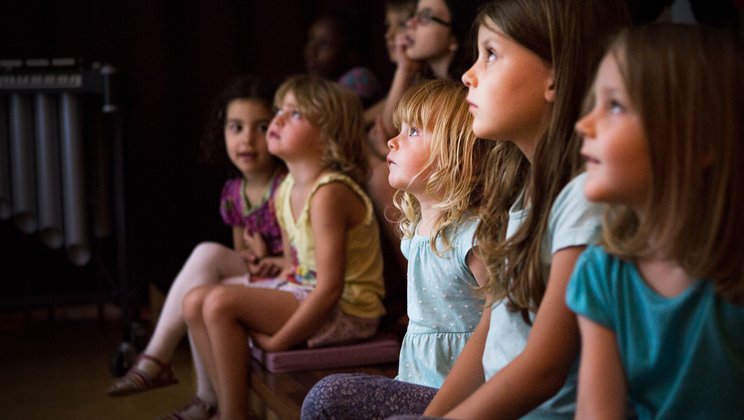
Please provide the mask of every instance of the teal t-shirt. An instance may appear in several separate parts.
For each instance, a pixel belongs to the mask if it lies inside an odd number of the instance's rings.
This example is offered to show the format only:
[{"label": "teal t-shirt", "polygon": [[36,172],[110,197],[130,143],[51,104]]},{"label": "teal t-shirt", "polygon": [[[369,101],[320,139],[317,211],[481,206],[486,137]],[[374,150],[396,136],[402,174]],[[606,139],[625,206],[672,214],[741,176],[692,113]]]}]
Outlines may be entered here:
[{"label": "teal t-shirt", "polygon": [[[471,220],[450,231],[447,237],[453,246],[441,256],[435,254],[430,245],[430,237],[417,235],[412,238],[404,238],[401,242],[401,251],[408,260],[407,306],[409,325],[401,347],[397,380],[439,388],[480,320],[484,301],[473,294],[477,283],[467,264],[467,256],[473,246],[473,238],[478,224],[477,220]],[[438,239],[439,250],[443,249]]]},{"label": "teal t-shirt", "polygon": [[627,383],[630,401],[639,419],[725,419],[744,418],[744,307],[725,302],[715,294],[712,282],[700,280],[679,295],[672,297],[662,296],[649,287],[639,273],[635,264],[608,254],[600,247],[596,246],[586,249],[578,261],[567,291],[567,303],[574,312],[614,331]]}]

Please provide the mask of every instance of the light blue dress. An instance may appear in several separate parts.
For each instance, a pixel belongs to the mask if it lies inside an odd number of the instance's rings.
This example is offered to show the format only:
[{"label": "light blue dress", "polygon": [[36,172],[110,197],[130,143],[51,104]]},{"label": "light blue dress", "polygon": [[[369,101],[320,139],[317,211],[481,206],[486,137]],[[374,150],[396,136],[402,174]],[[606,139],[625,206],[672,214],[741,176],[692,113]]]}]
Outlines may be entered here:
[{"label": "light blue dress", "polygon": [[[408,330],[403,340],[400,354],[398,380],[431,387],[439,388],[480,320],[484,301],[476,297],[474,291],[477,283],[467,264],[467,256],[473,246],[473,240],[478,221],[472,220],[459,226],[456,231],[447,235],[453,247],[440,256],[431,249],[429,237],[416,235],[412,238],[406,238],[401,241],[402,252],[408,260],[407,302],[409,321]],[[438,239],[438,249],[443,249]]]},{"label": "light blue dress", "polygon": [[[542,243],[542,259],[546,272],[549,272],[552,255],[563,248],[593,244],[598,238],[601,227],[601,218],[604,206],[590,202],[584,197],[583,190],[586,174],[581,174],[568,183],[555,200],[549,216],[548,229]],[[520,354],[525,347],[531,328],[522,318],[521,313],[508,311],[505,301],[494,303],[491,309],[491,319],[483,356],[483,366],[486,380],[488,380]],[[531,419],[574,418],[576,405],[577,363],[575,363],[564,385],[558,393],[526,416]],[[526,219],[529,209],[524,206],[521,196],[510,210],[507,235],[512,236]],[[534,320],[534,313],[530,313],[530,317]]]},{"label": "light blue dress", "polygon": [[649,287],[641,276],[633,262],[625,261],[608,254],[601,247],[591,247],[584,252],[578,262],[567,291],[567,303],[573,311],[612,330],[615,334],[632,404],[639,419],[723,419],[744,418],[744,306],[728,303],[715,294],[713,282],[700,280],[675,297],[662,296]]}]

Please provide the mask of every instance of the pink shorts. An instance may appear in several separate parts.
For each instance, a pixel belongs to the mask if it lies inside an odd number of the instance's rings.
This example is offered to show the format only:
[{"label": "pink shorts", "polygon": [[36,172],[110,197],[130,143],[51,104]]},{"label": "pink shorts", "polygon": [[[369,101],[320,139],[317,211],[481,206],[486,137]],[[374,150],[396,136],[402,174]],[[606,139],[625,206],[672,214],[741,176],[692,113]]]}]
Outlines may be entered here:
[{"label": "pink shorts", "polygon": [[[345,344],[370,338],[376,333],[379,325],[379,318],[362,318],[346,314],[336,306],[325,323],[311,336],[306,341],[308,347],[319,347],[332,345]],[[245,287],[264,288],[283,291],[291,293],[299,303],[304,301],[314,289],[293,283],[283,279],[270,279],[253,282],[246,281]]]}]

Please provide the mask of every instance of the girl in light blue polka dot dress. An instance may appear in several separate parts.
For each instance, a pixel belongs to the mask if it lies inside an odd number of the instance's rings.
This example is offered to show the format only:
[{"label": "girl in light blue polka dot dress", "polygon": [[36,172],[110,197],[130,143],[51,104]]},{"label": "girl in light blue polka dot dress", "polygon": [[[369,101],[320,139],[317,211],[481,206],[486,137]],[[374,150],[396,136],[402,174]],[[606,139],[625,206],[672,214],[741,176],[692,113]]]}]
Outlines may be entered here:
[{"label": "girl in light blue polka dot dress", "polygon": [[465,87],[459,83],[447,80],[433,80],[411,89],[401,99],[394,117],[399,134],[388,141],[389,183],[396,189],[395,204],[401,211],[400,229],[402,234],[401,249],[408,261],[407,301],[409,325],[401,347],[398,377],[394,379],[358,374],[333,375],[323,379],[310,391],[303,405],[303,418],[383,418],[391,414],[422,412],[443,382],[448,373],[481,319],[484,301],[475,290],[486,281],[486,271],[473,241],[479,224],[478,210],[484,195],[483,179],[485,156],[499,152],[500,143],[480,140],[471,131],[473,115],[468,112]]},{"label": "girl in light blue polka dot dress", "polygon": [[482,161],[490,142],[479,141],[470,129],[472,116],[468,113],[464,87],[457,83],[432,81],[411,92],[401,100],[394,118],[400,128],[399,134],[388,141],[389,182],[397,191],[394,202],[402,214],[399,224],[402,234],[401,249],[408,262],[407,304],[409,323],[400,353],[398,380],[439,388],[481,318],[483,301],[473,292],[485,278],[485,269],[474,249],[474,236],[478,225],[477,210],[482,198]]}]

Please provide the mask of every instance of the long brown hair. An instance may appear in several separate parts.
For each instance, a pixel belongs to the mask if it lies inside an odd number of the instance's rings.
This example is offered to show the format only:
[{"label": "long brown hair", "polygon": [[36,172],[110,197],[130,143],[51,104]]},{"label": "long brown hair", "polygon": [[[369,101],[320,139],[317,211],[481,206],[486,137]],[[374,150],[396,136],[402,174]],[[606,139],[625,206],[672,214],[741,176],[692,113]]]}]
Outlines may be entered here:
[{"label": "long brown hair", "polygon": [[[549,116],[537,141],[532,165],[513,145],[509,155],[501,151],[490,153],[486,189],[491,192],[482,211],[482,220],[477,235],[481,254],[488,268],[489,280],[484,289],[490,302],[508,298],[510,310],[536,311],[545,291],[548,269],[541,259],[543,239],[546,233],[550,210],[555,199],[563,188],[583,167],[579,154],[581,140],[572,127],[580,114],[583,99],[610,38],[630,21],[624,0],[496,0],[489,3],[479,12],[478,21],[480,25],[496,24],[509,37],[534,53],[552,66],[556,98]],[[509,238],[505,237],[509,209],[521,190],[529,207],[528,216],[518,230]]]},{"label": "long brown hair", "polygon": [[661,244],[667,255],[662,256],[677,262],[689,275],[714,281],[718,293],[727,300],[744,302],[744,247],[740,244],[744,233],[744,148],[741,143],[744,139],[744,42],[732,33],[697,25],[659,24],[625,31],[614,42],[609,53],[615,57],[631,102],[640,116],[649,145],[652,172],[650,197],[640,215],[623,206],[612,206],[606,216],[602,242],[608,252],[629,259],[645,256],[656,250],[652,244]]}]

